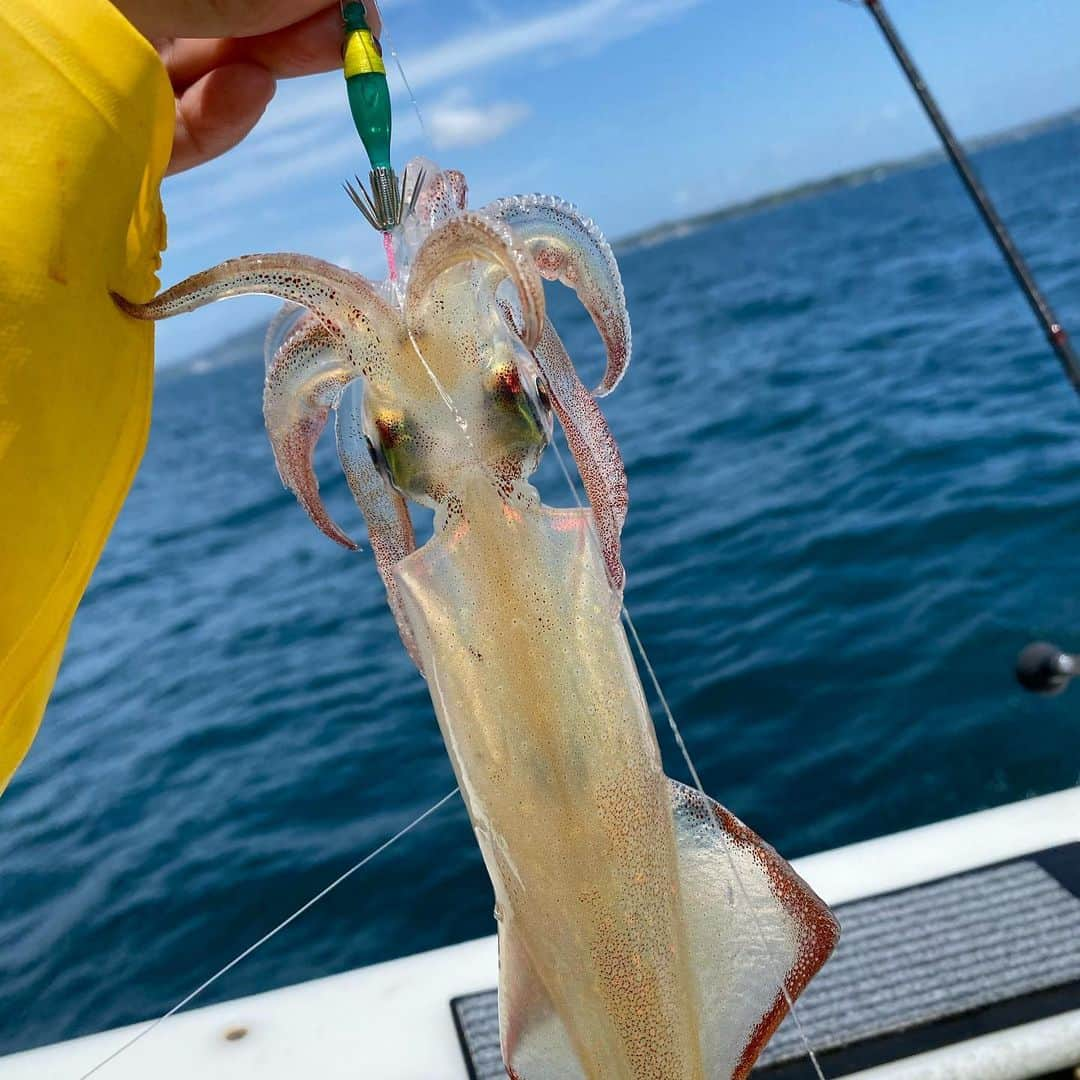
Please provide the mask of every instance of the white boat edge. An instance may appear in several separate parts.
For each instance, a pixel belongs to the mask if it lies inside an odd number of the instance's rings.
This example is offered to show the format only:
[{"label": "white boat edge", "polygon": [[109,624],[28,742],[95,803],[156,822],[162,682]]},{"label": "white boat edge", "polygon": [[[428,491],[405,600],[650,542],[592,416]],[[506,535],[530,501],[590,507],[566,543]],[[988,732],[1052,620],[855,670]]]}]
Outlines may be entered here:
[{"label": "white boat edge", "polygon": [[[94,1074],[105,1080],[256,1080],[290,1080],[308,1074],[327,1080],[466,1080],[467,1075],[448,1003],[453,997],[494,987],[497,976],[496,938],[492,936],[177,1014]],[[837,904],[938,878],[1080,839],[1080,788],[1073,788],[798,859],[794,867],[829,904]],[[1080,1064],[1080,1014],[1078,1010],[854,1074],[850,1080],[1024,1080]],[[0,1057],[0,1080],[79,1079],[144,1027],[142,1023]]]}]

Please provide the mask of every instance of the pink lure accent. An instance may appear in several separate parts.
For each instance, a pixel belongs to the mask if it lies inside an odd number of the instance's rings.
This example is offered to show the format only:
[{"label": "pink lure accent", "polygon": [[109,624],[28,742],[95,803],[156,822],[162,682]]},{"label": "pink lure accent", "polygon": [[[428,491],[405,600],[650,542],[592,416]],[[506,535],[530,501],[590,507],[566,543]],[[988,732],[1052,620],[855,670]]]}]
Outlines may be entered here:
[{"label": "pink lure accent", "polygon": [[389,277],[391,281],[396,281],[397,275],[396,261],[393,248],[393,240],[391,232],[387,231],[382,234],[383,238],[383,244],[389,271]]}]

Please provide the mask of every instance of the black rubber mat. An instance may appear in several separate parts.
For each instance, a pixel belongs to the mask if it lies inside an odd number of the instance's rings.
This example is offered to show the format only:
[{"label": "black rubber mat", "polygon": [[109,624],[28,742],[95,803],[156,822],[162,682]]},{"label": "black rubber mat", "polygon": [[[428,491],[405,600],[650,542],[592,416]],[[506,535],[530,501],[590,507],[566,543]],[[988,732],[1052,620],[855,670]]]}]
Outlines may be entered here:
[{"label": "black rubber mat", "polygon": [[[847,904],[835,909],[843,929],[837,951],[798,1001],[797,1010],[802,1027],[829,1077],[839,1076],[1080,1007],[1080,842]],[[471,1079],[505,1080],[500,1050],[496,990],[456,998],[450,1003]],[[763,1080],[809,1080],[813,1076],[798,1030],[788,1016],[765,1049],[753,1074]]]}]

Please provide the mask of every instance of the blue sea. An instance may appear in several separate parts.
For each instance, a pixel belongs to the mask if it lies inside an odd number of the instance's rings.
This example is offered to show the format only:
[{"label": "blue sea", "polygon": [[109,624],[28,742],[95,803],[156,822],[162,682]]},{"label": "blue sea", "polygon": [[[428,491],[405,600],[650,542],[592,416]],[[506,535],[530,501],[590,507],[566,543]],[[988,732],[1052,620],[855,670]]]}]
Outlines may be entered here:
[{"label": "blue sea", "polygon": [[[625,535],[627,600],[708,790],[791,857],[1074,785],[1080,774],[1080,688],[1051,701],[1025,697],[1011,676],[1016,651],[1036,637],[1080,649],[1080,407],[951,170],[933,162],[700,228],[621,257],[635,333],[634,364],[620,389],[603,404],[629,467],[631,509]],[[16,1050],[148,1017],[166,1009],[358,859],[450,790],[454,782],[423,684],[403,653],[369,553],[350,555],[320,536],[278,481],[260,417],[260,329],[159,377],[147,458],[76,619],[58,685],[36,745],[0,805],[0,1051]],[[214,986],[205,1001],[237,996],[493,932],[492,895],[460,800],[453,801]],[[1080,125],[981,150],[975,161],[1062,319],[1080,333]],[[595,332],[569,294],[553,290],[550,309],[589,383],[601,367]],[[358,517],[328,445],[319,466],[331,512],[354,530]],[[568,504],[571,496],[551,463],[538,481],[548,502]],[[671,775],[686,776],[661,721],[660,739]]]}]

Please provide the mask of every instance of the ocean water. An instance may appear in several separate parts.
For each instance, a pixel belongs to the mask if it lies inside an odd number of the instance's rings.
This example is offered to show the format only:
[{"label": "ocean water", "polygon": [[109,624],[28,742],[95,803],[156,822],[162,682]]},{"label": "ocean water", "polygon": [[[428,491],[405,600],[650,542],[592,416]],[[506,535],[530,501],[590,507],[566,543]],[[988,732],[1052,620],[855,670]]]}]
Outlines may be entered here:
[{"label": "ocean water", "polygon": [[[627,460],[632,504],[626,531],[627,599],[708,789],[790,857],[1073,785],[1080,775],[1080,689],[1048,702],[1023,696],[1010,674],[1016,651],[1037,636],[1080,648],[1080,408],[950,170],[937,163],[714,225],[621,257],[636,337],[631,373],[604,406]],[[402,651],[369,555],[349,556],[318,534],[276,478],[260,415],[259,332],[212,358],[160,377],[147,459],[76,620],[55,695],[33,751],[0,804],[0,1051],[11,1051],[158,1014],[454,785],[424,687]],[[452,802],[211,989],[205,1000],[235,996],[493,932],[491,892],[460,801]],[[981,151],[976,161],[1064,322],[1080,328],[1080,126]],[[566,293],[551,293],[551,308],[572,352],[591,377],[601,362],[591,324]],[[359,525],[329,448],[320,457],[324,489],[337,520]],[[570,502],[551,466],[539,480],[548,502]],[[659,732],[670,774],[685,776],[665,730]]]}]

